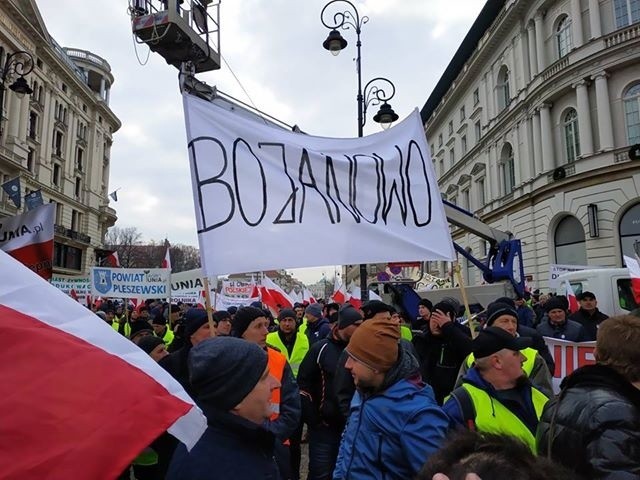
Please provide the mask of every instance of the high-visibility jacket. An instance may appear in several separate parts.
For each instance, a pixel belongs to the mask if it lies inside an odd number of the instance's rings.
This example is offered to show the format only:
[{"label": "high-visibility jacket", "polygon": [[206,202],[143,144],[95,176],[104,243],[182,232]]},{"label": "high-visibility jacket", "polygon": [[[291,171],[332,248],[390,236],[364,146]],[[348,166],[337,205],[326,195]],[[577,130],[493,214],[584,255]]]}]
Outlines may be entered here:
[{"label": "high-visibility jacket", "polygon": [[[538,353],[536,349],[529,347],[520,351],[526,358],[526,359],[522,366],[523,370],[528,377],[530,376],[533,370],[537,353]],[[474,364],[475,360],[473,353],[471,353],[466,359],[466,364],[469,368]]]},{"label": "high-visibility jacket", "polygon": [[167,326],[166,331],[162,338],[163,341],[167,347],[173,342],[174,338],[174,334],[172,330]]},{"label": "high-visibility jacket", "polygon": [[[124,325],[124,336],[128,338],[130,337],[131,328],[131,324],[129,322],[125,322]],[[120,325],[121,325],[118,321],[114,320],[111,325],[113,329],[117,332],[121,331],[120,330]]]},{"label": "high-visibility jacket", "polygon": [[400,325],[400,329],[401,337],[402,338],[411,342],[413,338],[413,334],[410,328],[406,325]]},{"label": "high-visibility jacket", "polygon": [[[536,450],[536,443],[535,436],[523,422],[505,406],[497,400],[493,398],[485,391],[468,383],[465,383],[461,386],[468,392],[473,404],[475,411],[475,426],[478,431],[483,432],[506,434],[517,437],[526,443],[535,454]],[[537,419],[540,420],[544,406],[548,402],[548,398],[532,385],[531,390],[531,397]]]},{"label": "high-visibility jacket", "polygon": [[[272,348],[267,347],[269,374],[275,378],[282,384],[285,366],[287,361],[285,355]],[[270,420],[273,421],[279,417],[281,398],[281,387],[276,388],[271,391],[270,405],[271,413]]]},{"label": "high-visibility jacket", "polygon": [[307,336],[301,332],[296,333],[296,337],[293,349],[290,356],[288,350],[281,339],[278,332],[272,332],[267,335],[267,344],[276,347],[285,356],[291,367],[294,377],[297,377],[299,368],[301,363],[309,349],[309,341]]},{"label": "high-visibility jacket", "polygon": [[298,329],[298,333],[302,333],[302,334],[306,335],[307,326],[307,321],[306,317],[303,317],[302,323],[299,325]]}]

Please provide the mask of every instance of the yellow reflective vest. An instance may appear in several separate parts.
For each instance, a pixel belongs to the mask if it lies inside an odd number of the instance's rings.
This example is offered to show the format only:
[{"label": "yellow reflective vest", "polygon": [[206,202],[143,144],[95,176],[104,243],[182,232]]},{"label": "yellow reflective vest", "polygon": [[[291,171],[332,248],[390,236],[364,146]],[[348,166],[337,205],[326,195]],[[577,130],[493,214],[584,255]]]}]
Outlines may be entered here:
[{"label": "yellow reflective vest", "polygon": [[[477,431],[484,432],[506,434],[517,437],[526,443],[535,454],[536,446],[535,433],[532,433],[526,425],[513,413],[496,399],[491,397],[487,392],[468,383],[464,383],[462,386],[468,393],[473,403],[475,411],[475,424]],[[535,410],[537,419],[540,419],[543,409],[548,400],[546,396],[534,387],[531,387],[531,392],[532,400]]]},{"label": "yellow reflective vest", "polygon": [[400,326],[401,338],[412,342],[413,336],[411,329],[406,325],[402,325]]},{"label": "yellow reflective vest", "polygon": [[[526,359],[522,366],[523,370],[529,378],[531,374],[535,363],[535,359],[538,352],[535,348],[528,347],[520,351],[526,358]],[[472,367],[475,361],[476,360],[472,352],[465,360],[468,367]]]},{"label": "yellow reflective vest", "polygon": [[167,326],[166,331],[162,339],[166,346],[169,347],[169,345],[173,342],[174,338],[174,334],[172,330]]},{"label": "yellow reflective vest", "polygon": [[267,344],[276,348],[285,356],[291,367],[294,377],[297,377],[298,371],[301,364],[309,349],[309,341],[307,336],[303,333],[297,332],[292,354],[289,356],[288,350],[280,338],[278,332],[273,332],[268,334],[266,340]]},{"label": "yellow reflective vest", "polygon": [[[129,322],[125,322],[124,325],[124,333],[125,337],[130,338],[131,326]],[[113,329],[117,332],[119,332],[120,323],[118,321],[114,320],[111,325]]]}]

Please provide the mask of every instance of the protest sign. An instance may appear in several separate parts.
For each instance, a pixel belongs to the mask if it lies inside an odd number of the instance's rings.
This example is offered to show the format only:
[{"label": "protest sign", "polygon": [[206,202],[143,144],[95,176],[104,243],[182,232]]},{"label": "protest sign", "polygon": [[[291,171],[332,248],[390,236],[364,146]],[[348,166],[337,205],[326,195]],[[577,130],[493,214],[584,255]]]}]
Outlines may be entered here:
[{"label": "protest sign", "polygon": [[573,342],[547,337],[543,337],[550,351],[555,363],[555,371],[552,376],[552,382],[555,394],[560,391],[560,384],[565,377],[570,374],[576,369],[583,366],[595,363],[594,351],[596,342]]},{"label": "protest sign", "polygon": [[91,294],[95,296],[121,298],[134,298],[138,299],[159,298],[168,298],[170,289],[170,271],[166,269],[132,269],[114,268],[92,267],[90,276],[91,286]]},{"label": "protest sign", "polygon": [[57,274],[52,276],[50,283],[54,286],[79,302],[83,305],[87,305],[87,298],[91,293],[91,287],[89,277],[88,275],[73,276],[67,275],[59,275]]},{"label": "protest sign", "polygon": [[585,266],[581,265],[571,265],[553,264],[549,264],[549,289],[559,289],[560,285],[558,281],[558,277],[565,273],[577,271],[594,268],[598,267]]}]

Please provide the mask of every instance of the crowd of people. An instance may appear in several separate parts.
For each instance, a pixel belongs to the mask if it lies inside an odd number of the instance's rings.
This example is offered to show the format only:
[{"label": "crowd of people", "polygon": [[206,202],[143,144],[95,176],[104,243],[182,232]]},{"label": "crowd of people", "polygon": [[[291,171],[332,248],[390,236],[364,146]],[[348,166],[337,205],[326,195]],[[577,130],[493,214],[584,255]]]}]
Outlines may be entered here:
[{"label": "crowd of people", "polygon": [[[422,298],[416,319],[379,300],[366,301],[359,309],[350,304],[316,303],[280,309],[275,316],[259,303],[209,314],[205,309],[150,300],[134,309],[121,303],[106,302],[95,312],[116,331],[136,344],[177,380],[201,408],[209,423],[206,432],[190,451],[166,432],[141,453],[121,478],[186,480],[227,479],[319,480],[512,478],[517,479],[640,479],[640,317],[626,315],[609,318],[598,310],[595,295],[586,291],[579,296],[580,310],[569,316],[567,298],[536,295],[532,306],[525,298],[499,298],[486,307],[469,329],[462,318],[464,310],[454,298],[434,304]],[[578,341],[596,340],[595,363],[577,369],[562,381],[560,393],[554,394],[551,377],[555,367],[544,337]],[[308,472],[301,472],[301,444],[308,442]]]}]

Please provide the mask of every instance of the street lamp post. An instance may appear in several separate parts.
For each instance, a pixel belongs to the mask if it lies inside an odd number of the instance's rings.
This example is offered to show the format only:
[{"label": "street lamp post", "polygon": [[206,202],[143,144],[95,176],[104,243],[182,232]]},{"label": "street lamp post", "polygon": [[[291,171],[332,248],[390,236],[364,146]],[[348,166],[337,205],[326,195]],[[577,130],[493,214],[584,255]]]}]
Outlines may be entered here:
[{"label": "street lamp post", "polygon": [[[377,77],[371,80],[362,89],[361,50],[361,28],[370,19],[366,16],[361,17],[355,5],[348,0],[332,0],[323,7],[320,15],[322,24],[331,31],[322,46],[335,56],[348,45],[347,41],[343,38],[338,29],[348,30],[353,28],[356,34],[356,44],[357,54],[356,58],[358,90],[357,95],[358,121],[358,137],[362,137],[364,127],[366,123],[366,114],[369,106],[382,104],[378,112],[373,119],[376,123],[380,123],[382,127],[386,129],[399,118],[388,102],[395,94],[395,86],[391,81],[383,77]],[[363,302],[369,300],[367,280],[367,264],[360,264],[360,276],[361,298]],[[327,21],[324,14],[332,4],[346,4],[345,11],[338,11]]]},{"label": "street lamp post", "polygon": [[[4,64],[0,71],[0,113],[4,113],[4,96],[6,88],[5,84],[15,73],[18,77],[8,88],[16,93],[20,97],[26,94],[32,95],[33,91],[24,77],[30,73],[34,67],[34,63],[32,55],[28,52],[24,51],[17,51],[6,56]],[[3,132],[0,127],[0,134]]]}]

